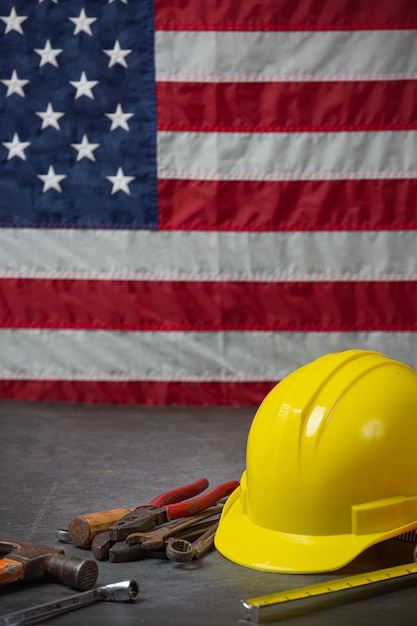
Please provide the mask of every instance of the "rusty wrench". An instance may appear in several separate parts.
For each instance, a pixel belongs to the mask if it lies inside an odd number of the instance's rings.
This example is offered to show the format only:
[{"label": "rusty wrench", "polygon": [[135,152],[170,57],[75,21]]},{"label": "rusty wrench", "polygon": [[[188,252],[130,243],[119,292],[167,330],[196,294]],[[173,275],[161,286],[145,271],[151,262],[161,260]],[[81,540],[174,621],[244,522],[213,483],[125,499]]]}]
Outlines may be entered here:
[{"label": "rusty wrench", "polygon": [[102,586],[77,594],[72,595],[63,599],[46,603],[4,615],[0,617],[0,626],[16,626],[26,624],[32,624],[66,612],[92,604],[101,601],[127,602],[136,600],[139,592],[139,585],[135,579]]},{"label": "rusty wrench", "polygon": [[189,527],[193,524],[202,520],[219,514],[223,508],[223,504],[217,504],[195,515],[180,519],[165,525],[163,525],[149,532],[140,532],[129,535],[126,539],[126,543],[130,545],[140,544],[144,550],[154,550],[160,548],[164,545],[164,540],[179,531]]},{"label": "rusty wrench", "polygon": [[167,540],[166,555],[168,559],[179,562],[188,562],[194,559],[200,558],[214,546],[214,538],[219,522],[217,521],[210,525],[204,533],[193,542],[186,539],[178,538],[173,537],[173,538]]},{"label": "rusty wrench", "polygon": [[164,547],[165,540],[174,534],[182,530],[190,528],[196,523],[215,515],[219,515],[223,508],[223,504],[219,504],[203,511],[195,515],[180,519],[161,526],[148,532],[136,533],[128,536],[125,541],[116,542],[109,550],[109,555],[110,561],[114,563],[139,560],[156,555],[156,551]]},{"label": "rusty wrench", "polygon": [[[164,542],[164,545],[160,548],[155,550],[143,549],[142,544],[138,543],[129,545],[126,541],[120,541],[115,543],[109,550],[109,560],[113,563],[136,561],[148,558],[155,558],[164,559],[168,558],[166,552],[167,545],[173,539],[178,540],[182,539],[190,541],[196,539],[202,535],[214,522],[208,521],[198,524],[194,524],[188,528],[181,530],[175,530],[175,537],[170,535]],[[172,532],[171,522],[164,527]]]}]

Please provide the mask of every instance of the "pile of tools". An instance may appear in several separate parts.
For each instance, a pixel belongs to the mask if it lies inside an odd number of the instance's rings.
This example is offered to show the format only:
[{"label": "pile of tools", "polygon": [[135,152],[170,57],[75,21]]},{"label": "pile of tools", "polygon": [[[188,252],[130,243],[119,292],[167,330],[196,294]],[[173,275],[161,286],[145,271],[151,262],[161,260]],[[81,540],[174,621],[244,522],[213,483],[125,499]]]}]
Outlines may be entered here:
[{"label": "pile of tools", "polygon": [[200,558],[213,547],[215,535],[224,501],[240,484],[235,480],[226,482],[209,491],[203,493],[210,483],[204,478],[189,484],[156,496],[147,504],[131,509],[116,509],[74,517],[70,522],[67,530],[58,530],[58,537],[63,541],[67,541],[81,548],[91,549],[96,559],[100,561],[109,560],[114,563],[140,560],[146,558],[167,558],[174,561],[185,562]]},{"label": "pile of tools", "polygon": [[60,540],[85,549],[91,549],[96,559],[66,556],[64,550],[32,542],[10,539],[0,541],[0,586],[21,581],[29,582],[46,578],[79,590],[81,593],[59,600],[0,616],[0,626],[32,624],[56,615],[100,601],[121,602],[131,602],[137,599],[139,591],[138,582],[134,579],[94,588],[98,575],[97,561],[123,562],[140,560],[148,557],[165,558],[181,562],[185,562],[200,558],[213,547],[215,534],[225,499],[240,485],[237,481],[228,481],[207,492],[208,482],[205,478],[156,496],[147,504],[131,509],[124,508],[78,516],[71,520],[67,529],[59,529],[56,534]]}]

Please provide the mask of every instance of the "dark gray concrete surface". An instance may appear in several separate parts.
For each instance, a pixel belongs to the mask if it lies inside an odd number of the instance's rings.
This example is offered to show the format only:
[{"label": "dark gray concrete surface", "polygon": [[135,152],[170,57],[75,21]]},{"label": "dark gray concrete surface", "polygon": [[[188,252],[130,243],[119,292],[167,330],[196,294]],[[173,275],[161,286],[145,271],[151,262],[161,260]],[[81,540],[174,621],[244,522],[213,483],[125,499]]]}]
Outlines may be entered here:
[{"label": "dark gray concrete surface", "polygon": [[[145,503],[159,493],[205,476],[212,487],[228,480],[239,479],[244,468],[247,433],[254,414],[253,408],[221,408],[99,406],[2,402],[0,406],[1,458],[0,539],[21,539],[63,548],[69,556],[91,556],[91,552],[58,542],[55,529],[66,526],[74,515],[124,506],[133,507]],[[106,626],[115,624],[151,626],[197,624],[204,626],[228,626],[249,624],[240,619],[240,599],[252,597],[412,561],[412,545],[392,540],[373,547],[343,570],[327,575],[281,575],[251,570],[230,562],[214,551],[200,560],[185,564],[153,559],[119,564],[100,562],[98,585],[136,577],[140,585],[140,596],[135,604],[101,603],[53,618],[45,623],[58,626],[77,624]],[[318,625],[416,624],[417,598],[415,576],[408,577],[299,603],[264,615],[269,624]],[[18,583],[0,588],[0,616],[36,604],[67,597],[75,591],[53,582],[27,584]]]}]

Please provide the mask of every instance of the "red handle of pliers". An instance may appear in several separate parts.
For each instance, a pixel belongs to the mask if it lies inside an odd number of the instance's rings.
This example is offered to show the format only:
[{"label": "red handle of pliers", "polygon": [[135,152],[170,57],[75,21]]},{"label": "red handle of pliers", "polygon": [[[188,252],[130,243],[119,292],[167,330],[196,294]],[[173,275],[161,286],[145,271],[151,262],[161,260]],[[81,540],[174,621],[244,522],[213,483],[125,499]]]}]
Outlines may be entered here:
[{"label": "red handle of pliers", "polygon": [[193,515],[210,507],[223,498],[230,495],[239,485],[238,481],[233,480],[222,484],[211,490],[201,495],[191,499],[164,507],[166,511],[168,521]]},{"label": "red handle of pliers", "polygon": [[159,495],[152,499],[148,504],[157,508],[160,508],[165,505],[170,505],[173,503],[177,503],[197,495],[204,491],[208,487],[209,483],[205,477],[189,484],[169,491]]}]

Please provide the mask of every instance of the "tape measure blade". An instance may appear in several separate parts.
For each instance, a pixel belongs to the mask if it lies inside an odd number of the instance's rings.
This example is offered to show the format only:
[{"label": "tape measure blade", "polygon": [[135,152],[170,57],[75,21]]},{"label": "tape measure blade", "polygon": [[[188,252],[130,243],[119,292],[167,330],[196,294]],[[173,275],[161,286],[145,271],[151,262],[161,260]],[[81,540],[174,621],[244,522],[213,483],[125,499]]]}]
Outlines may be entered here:
[{"label": "tape measure blade", "polygon": [[260,621],[260,607],[246,600],[241,600],[240,607],[240,617],[245,620],[250,621],[257,623]]},{"label": "tape measure blade", "polygon": [[242,619],[255,622],[259,622],[261,618],[261,614],[263,610],[269,607],[283,605],[298,600],[306,599],[359,587],[417,573],[417,563],[411,563],[409,564],[377,570],[371,572],[343,578],[336,579],[307,586],[274,593],[242,600],[240,614]]}]

